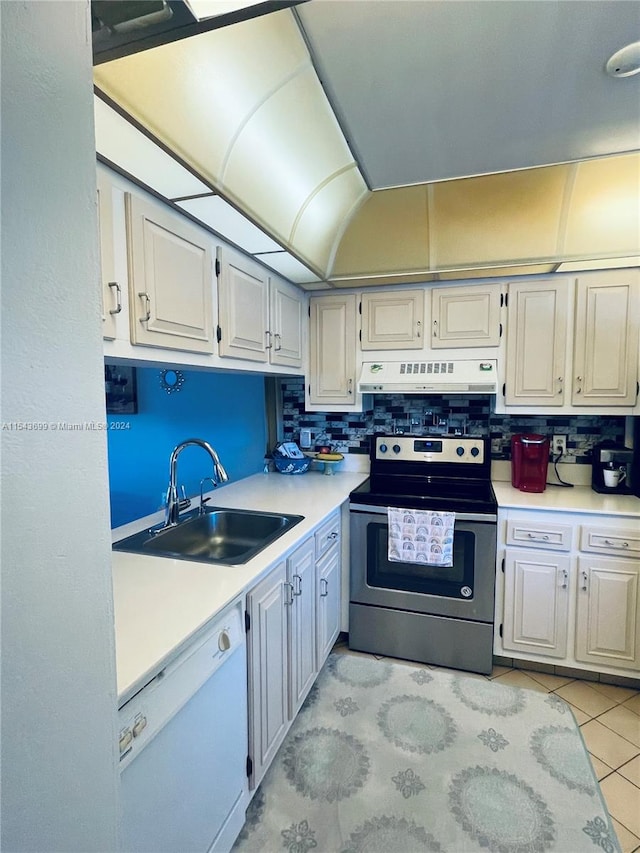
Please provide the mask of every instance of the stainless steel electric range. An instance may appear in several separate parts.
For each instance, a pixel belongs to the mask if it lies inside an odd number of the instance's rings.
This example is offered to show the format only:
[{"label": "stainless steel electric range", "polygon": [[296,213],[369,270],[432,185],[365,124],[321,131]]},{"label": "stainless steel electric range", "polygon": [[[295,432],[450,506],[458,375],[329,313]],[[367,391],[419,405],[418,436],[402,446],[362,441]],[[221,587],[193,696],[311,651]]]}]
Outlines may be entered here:
[{"label": "stainless steel electric range", "polygon": [[[349,622],[349,645],[352,649],[482,673],[490,673],[492,664],[497,518],[497,505],[490,478],[490,451],[488,438],[465,436],[433,436],[377,435],[372,438],[370,478],[350,494],[350,540],[351,562]],[[456,513],[453,531],[453,566],[442,566],[390,560],[388,556],[388,510],[393,508]]]}]

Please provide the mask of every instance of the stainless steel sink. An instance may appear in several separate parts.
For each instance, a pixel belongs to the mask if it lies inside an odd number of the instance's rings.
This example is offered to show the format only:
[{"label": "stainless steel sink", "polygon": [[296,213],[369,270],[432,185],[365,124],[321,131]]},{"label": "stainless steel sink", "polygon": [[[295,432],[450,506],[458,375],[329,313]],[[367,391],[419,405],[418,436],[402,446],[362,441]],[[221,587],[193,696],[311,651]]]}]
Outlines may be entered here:
[{"label": "stainless steel sink", "polygon": [[245,563],[301,521],[305,516],[209,507],[203,515],[196,511],[186,514],[178,525],[162,531],[147,530],[113,543],[114,550],[202,562],[235,565]]}]

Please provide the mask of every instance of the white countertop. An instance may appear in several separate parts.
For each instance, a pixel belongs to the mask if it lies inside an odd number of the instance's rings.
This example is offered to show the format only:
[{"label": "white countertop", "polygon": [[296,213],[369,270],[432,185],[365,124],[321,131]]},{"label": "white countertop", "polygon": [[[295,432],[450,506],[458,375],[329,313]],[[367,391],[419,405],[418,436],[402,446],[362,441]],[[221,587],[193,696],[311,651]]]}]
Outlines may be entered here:
[{"label": "white countertop", "polygon": [[[275,564],[307,537],[314,527],[347,499],[350,492],[366,479],[367,473],[338,471],[332,477],[312,471],[303,475],[257,474],[209,493],[211,506],[267,511],[304,515],[303,520],[248,562],[238,566],[215,565],[112,551],[118,698],[120,706],[150,680],[195,637],[222,608],[255,585]],[[163,521],[162,514],[157,513],[113,531],[113,542]]]},{"label": "white countertop", "polygon": [[579,512],[593,514],[606,514],[624,516],[640,519],[640,498],[627,495],[601,494],[592,490],[590,486],[576,486],[572,488],[553,486],[548,486],[543,493],[526,493],[512,487],[510,483],[493,480],[493,487],[500,508]]}]

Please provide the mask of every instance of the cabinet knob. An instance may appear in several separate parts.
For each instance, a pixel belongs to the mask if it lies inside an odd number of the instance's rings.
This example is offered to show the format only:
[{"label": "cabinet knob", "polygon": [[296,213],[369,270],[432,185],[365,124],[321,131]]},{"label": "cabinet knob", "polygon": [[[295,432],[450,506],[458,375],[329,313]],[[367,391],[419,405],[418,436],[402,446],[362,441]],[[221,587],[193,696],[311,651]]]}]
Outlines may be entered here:
[{"label": "cabinet knob", "polygon": [[133,727],[132,728],[132,733],[134,738],[138,737],[146,727],[148,722],[146,717],[142,714],[138,714],[135,718]]},{"label": "cabinet knob", "polygon": [[228,651],[231,647],[231,640],[228,632],[225,628],[220,634],[218,638],[218,646],[219,650],[223,652]]},{"label": "cabinet knob", "polygon": [[121,756],[128,748],[132,742],[133,738],[133,734],[130,728],[127,728],[120,733],[119,740],[119,752]]}]

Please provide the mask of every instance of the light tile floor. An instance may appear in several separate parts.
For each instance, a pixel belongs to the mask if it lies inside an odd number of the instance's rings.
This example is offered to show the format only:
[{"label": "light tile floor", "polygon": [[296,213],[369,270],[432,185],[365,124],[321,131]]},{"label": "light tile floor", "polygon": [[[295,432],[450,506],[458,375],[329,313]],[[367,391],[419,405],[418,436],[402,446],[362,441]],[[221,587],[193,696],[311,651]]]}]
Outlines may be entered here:
[{"label": "light tile floor", "polygon": [[[623,853],[640,853],[640,691],[593,682],[496,665],[490,676],[475,676],[500,683],[556,694],[568,703],[579,725],[622,849]],[[347,646],[340,643],[334,651],[348,652]]]}]

